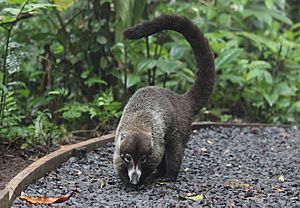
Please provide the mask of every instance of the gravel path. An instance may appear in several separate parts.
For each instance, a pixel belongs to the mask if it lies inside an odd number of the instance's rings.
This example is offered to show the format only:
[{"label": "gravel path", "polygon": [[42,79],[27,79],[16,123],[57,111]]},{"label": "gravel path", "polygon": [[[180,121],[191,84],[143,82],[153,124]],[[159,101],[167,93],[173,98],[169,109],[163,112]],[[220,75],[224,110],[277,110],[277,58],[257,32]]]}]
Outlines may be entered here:
[{"label": "gravel path", "polygon": [[[187,207],[300,207],[300,128],[295,127],[287,129],[279,128],[225,128],[215,127],[197,131],[193,134],[186,150],[185,156],[177,182],[166,184],[160,184],[154,181],[147,185],[143,186],[138,190],[123,186],[114,173],[112,163],[113,145],[89,153],[83,158],[72,158],[60,167],[29,186],[25,191],[24,195],[37,196],[59,196],[74,190],[78,193],[67,202],[51,206],[84,207]],[[204,199],[196,201],[182,199],[189,194],[195,195],[202,194]],[[16,199],[12,207],[27,207],[26,203]]]}]

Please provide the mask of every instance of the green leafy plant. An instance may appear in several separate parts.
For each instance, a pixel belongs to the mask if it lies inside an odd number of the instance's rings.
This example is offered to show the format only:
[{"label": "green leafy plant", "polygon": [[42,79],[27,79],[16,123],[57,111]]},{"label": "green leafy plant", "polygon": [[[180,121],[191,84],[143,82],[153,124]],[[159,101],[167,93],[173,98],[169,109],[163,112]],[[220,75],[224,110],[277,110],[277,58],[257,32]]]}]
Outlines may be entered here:
[{"label": "green leafy plant", "polygon": [[[241,117],[245,120],[252,121],[280,123],[290,123],[299,122],[299,115],[296,111],[295,103],[299,100],[300,85],[298,77],[300,65],[299,58],[296,57],[299,52],[299,30],[295,29],[299,27],[299,23],[294,24],[288,16],[286,11],[287,3],[280,1],[245,1],[227,0],[200,4],[191,2],[183,2],[179,1],[172,4],[163,3],[159,4],[160,11],[164,13],[178,13],[189,17],[204,30],[209,40],[214,51],[217,55],[216,60],[216,68],[218,76],[214,93],[211,99],[210,105],[213,109],[210,113],[221,112],[212,116],[219,118],[220,121],[224,121],[224,116],[229,115]],[[187,57],[183,62],[188,64],[186,68],[193,68],[193,63],[188,61],[191,54],[186,54],[182,57]],[[180,43],[176,36],[170,35],[175,43],[166,43],[163,45],[171,45]],[[183,77],[188,82],[187,76],[181,76],[180,81]],[[186,88],[185,84],[182,89]]]},{"label": "green leafy plant", "polygon": [[120,118],[121,114],[120,110],[121,108],[121,103],[113,100],[112,93],[111,89],[108,91],[100,94],[94,98],[93,102],[83,104],[76,102],[68,103],[58,111],[62,114],[62,118],[69,121],[69,122],[73,122],[77,121],[77,123],[81,123],[80,120],[82,120],[85,122],[84,116],[88,116],[89,120],[96,119],[101,123],[103,124],[108,123],[113,123],[115,120]]},{"label": "green leafy plant", "polygon": [[185,92],[194,80],[195,63],[190,47],[182,37],[174,32],[163,32],[147,38],[135,41],[128,41],[123,39],[122,31],[127,27],[146,19],[151,19],[163,13],[175,14],[187,16],[205,33],[216,56],[215,60],[217,76],[215,89],[207,106],[200,115],[199,119],[214,120],[224,122],[237,121],[284,123],[299,123],[300,113],[300,70],[300,41],[299,4],[295,1],[269,0],[255,0],[193,1],[189,0],[157,1],[133,0],[129,1],[113,0],[94,1],[60,0],[47,1],[25,0],[9,0],[0,4],[1,69],[0,74],[0,139],[11,143],[17,141],[23,142],[25,147],[35,143],[44,144],[58,142],[71,132],[81,129],[98,129],[99,125],[115,125],[120,117],[122,108],[132,94],[141,87],[152,85],[169,88],[179,93]]},{"label": "green leafy plant", "polygon": [[0,138],[10,141],[14,141],[14,140],[19,138],[20,134],[21,135],[23,136],[27,134],[24,132],[24,128],[22,125],[22,121],[24,118],[24,116],[20,115],[18,109],[14,96],[14,94],[12,91],[8,91],[5,95],[5,102],[6,100],[3,110],[3,118],[0,130]]},{"label": "green leafy plant", "polygon": [[57,143],[57,142],[61,143],[66,139],[67,135],[66,129],[61,125],[58,125],[52,122],[51,121],[52,116],[49,112],[45,111],[44,112],[38,111],[37,113],[37,117],[33,120],[33,124],[28,126],[27,128],[27,132],[26,139],[22,146],[21,147],[26,149],[29,145],[38,144],[51,146],[53,143]]}]

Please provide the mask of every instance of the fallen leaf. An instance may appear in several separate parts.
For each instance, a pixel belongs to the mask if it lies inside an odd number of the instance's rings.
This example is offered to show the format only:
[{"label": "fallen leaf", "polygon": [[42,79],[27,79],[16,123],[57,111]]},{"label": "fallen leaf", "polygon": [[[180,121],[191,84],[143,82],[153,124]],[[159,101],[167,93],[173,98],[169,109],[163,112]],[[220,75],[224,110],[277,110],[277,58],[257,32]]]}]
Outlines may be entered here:
[{"label": "fallen leaf", "polygon": [[226,184],[224,185],[225,187],[236,188],[238,187],[247,188],[251,186],[248,184]]},{"label": "fallen leaf", "polygon": [[207,142],[209,144],[213,144],[214,142],[212,140],[208,139]]},{"label": "fallen leaf", "polygon": [[280,182],[284,182],[285,180],[284,176],[282,175],[281,174],[278,178],[278,179]]},{"label": "fallen leaf", "polygon": [[228,184],[223,185],[226,187],[235,188],[243,187],[241,188],[251,188],[249,189],[253,188],[249,185],[251,184],[243,183],[242,179],[236,178],[231,178],[227,180],[233,181]]},{"label": "fallen leaf", "polygon": [[102,188],[108,185],[108,179],[106,178],[104,179],[102,179],[100,183],[100,187]]},{"label": "fallen leaf", "polygon": [[172,182],[162,181],[158,181],[157,183],[161,185],[171,184],[170,183]]},{"label": "fallen leaf", "polygon": [[179,200],[180,199],[187,200],[191,200],[196,202],[197,201],[203,200],[204,198],[205,197],[201,194],[195,195],[190,194],[192,193],[188,193],[187,196],[178,195]]},{"label": "fallen leaf", "polygon": [[48,204],[61,203],[66,201],[70,199],[70,197],[74,195],[73,193],[59,197],[34,197],[24,196],[20,196],[19,199],[27,202],[31,204]]},{"label": "fallen leaf", "polygon": [[186,198],[194,201],[199,201],[204,199],[204,196],[201,194],[199,194],[195,196],[190,196]]}]

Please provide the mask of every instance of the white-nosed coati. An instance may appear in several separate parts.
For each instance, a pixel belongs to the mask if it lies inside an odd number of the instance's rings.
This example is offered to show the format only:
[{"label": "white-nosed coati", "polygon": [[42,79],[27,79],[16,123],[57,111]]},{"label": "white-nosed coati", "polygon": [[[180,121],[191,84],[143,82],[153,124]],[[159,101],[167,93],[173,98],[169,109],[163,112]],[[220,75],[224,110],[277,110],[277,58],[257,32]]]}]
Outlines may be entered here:
[{"label": "white-nosed coati", "polygon": [[208,100],[213,89],[215,77],[214,62],[214,56],[207,40],[199,29],[189,20],[185,17],[170,15],[163,15],[150,21],[146,21],[124,31],[125,37],[129,39],[137,39],[149,36],[163,30],[173,30],[182,34],[192,47],[196,61],[196,77],[194,83],[186,93],[181,95],[175,93],[170,90],[158,87],[146,87],[139,90],[132,96],[125,107],[124,111],[116,132],[115,142],[114,165],[115,170],[121,180],[135,185],[140,183],[157,168],[161,176],[168,180],[176,180],[181,165],[185,147],[190,136],[192,119]]}]

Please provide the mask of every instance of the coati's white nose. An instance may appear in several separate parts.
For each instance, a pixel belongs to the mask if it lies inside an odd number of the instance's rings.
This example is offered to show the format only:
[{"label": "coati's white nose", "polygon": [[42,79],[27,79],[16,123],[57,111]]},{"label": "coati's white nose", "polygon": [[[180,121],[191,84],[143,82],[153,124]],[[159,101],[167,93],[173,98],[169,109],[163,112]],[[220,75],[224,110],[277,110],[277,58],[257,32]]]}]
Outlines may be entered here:
[{"label": "coati's white nose", "polygon": [[139,166],[134,166],[133,164],[132,168],[128,169],[128,174],[130,181],[131,184],[137,185],[139,181],[141,174],[141,170],[137,167]]},{"label": "coati's white nose", "polygon": [[137,185],[139,181],[139,177],[138,174],[134,173],[131,175],[130,182],[131,183],[135,185]]}]

